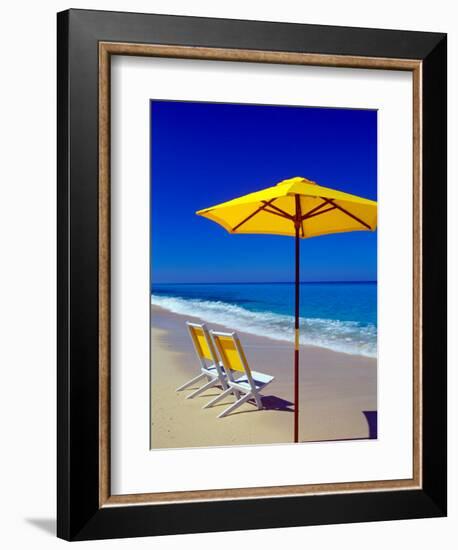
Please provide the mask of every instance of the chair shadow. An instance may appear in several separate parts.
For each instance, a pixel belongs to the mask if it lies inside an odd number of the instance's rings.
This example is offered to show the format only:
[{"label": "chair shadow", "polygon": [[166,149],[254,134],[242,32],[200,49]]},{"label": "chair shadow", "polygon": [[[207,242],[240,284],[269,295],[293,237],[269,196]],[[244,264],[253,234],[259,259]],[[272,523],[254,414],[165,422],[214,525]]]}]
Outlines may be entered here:
[{"label": "chair shadow", "polygon": [[[263,405],[263,410],[275,410],[285,412],[294,412],[293,403],[273,395],[267,396],[261,396],[261,400]],[[260,412],[256,405],[256,401],[250,399],[247,403],[251,405],[254,405],[253,408],[240,410],[236,410],[229,414],[227,418],[238,415],[244,414],[248,414],[256,412]],[[227,402],[229,403],[215,404],[215,408],[221,405],[221,407],[230,405],[233,402]]]},{"label": "chair shadow", "polygon": [[368,424],[369,430],[369,434],[368,438],[371,439],[377,439],[378,435],[377,411],[362,411],[366,418],[366,420]]},{"label": "chair shadow", "polygon": [[25,518],[25,520],[28,524],[32,525],[37,528],[44,532],[54,536],[56,535],[56,523],[57,525],[56,519],[52,518]]},{"label": "chair shadow", "polygon": [[[291,402],[273,395],[266,396],[261,396],[261,398],[264,410],[274,410],[286,412],[294,412],[294,404]],[[377,439],[378,433],[377,411],[362,411],[363,416],[364,415],[368,425],[369,431],[368,437],[355,438],[351,438],[348,440],[367,439]],[[212,393],[205,392],[195,398],[207,399],[212,398],[217,396],[219,392],[213,393],[217,389],[222,390],[223,389],[219,386],[211,388]],[[227,416],[250,413],[258,411],[257,407],[252,409],[236,410]],[[211,407],[216,409],[226,407],[230,405],[233,402],[224,400]],[[249,400],[248,403],[256,405],[255,400]],[[231,399],[229,395],[227,399]]]},{"label": "chair shadow", "polygon": [[287,400],[278,397],[274,395],[267,396],[262,396],[262,402],[264,409],[271,410],[275,410],[289,412],[294,412],[294,404]]},{"label": "chair shadow", "polygon": [[[291,402],[278,397],[274,395],[267,396],[261,396],[261,400],[263,405],[264,410],[275,410],[289,412],[294,412],[294,404]],[[208,400],[218,396],[220,391],[224,391],[221,386],[217,385],[198,395],[193,398],[199,400]],[[212,408],[221,408],[229,406],[233,401],[233,396],[229,395],[227,398],[212,406]],[[258,410],[257,408],[247,410],[235,411],[229,416],[251,412],[254,412]],[[199,385],[186,388],[186,390],[178,393],[188,394],[200,387]],[[248,403],[256,405],[254,399],[250,399]]]}]

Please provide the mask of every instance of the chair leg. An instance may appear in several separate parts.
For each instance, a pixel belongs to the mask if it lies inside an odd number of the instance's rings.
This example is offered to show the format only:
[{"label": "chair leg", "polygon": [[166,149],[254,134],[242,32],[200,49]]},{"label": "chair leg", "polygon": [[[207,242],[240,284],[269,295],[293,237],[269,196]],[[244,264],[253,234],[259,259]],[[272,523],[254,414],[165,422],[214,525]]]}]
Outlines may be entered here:
[{"label": "chair leg", "polygon": [[264,408],[262,402],[260,395],[258,393],[254,393],[254,397],[256,402],[256,404],[259,410],[262,410]]},{"label": "chair leg", "polygon": [[233,392],[232,388],[228,388],[225,390],[219,395],[214,398],[202,407],[204,408],[204,409],[212,406],[222,399],[228,395]]},{"label": "chair leg", "polygon": [[186,396],[186,399],[191,399],[204,392],[219,382],[217,378],[211,380],[205,384],[205,385]]},{"label": "chair leg", "polygon": [[245,396],[238,400],[222,412],[218,417],[219,418],[226,416],[232,412],[244,403],[248,401],[249,399],[253,398],[253,393],[249,393],[245,395]]},{"label": "chair leg", "polygon": [[205,375],[206,374],[202,373],[187,382],[181,386],[176,389],[175,391],[181,391],[192,385],[203,377],[205,377]]}]

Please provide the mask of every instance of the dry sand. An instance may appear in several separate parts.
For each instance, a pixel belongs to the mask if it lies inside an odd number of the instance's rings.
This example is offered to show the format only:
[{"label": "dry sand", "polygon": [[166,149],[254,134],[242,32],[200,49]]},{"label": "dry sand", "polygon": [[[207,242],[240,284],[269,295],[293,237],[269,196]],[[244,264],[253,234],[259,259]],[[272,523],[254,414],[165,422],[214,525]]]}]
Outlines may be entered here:
[{"label": "dry sand", "polygon": [[[292,442],[293,433],[293,344],[238,332],[251,369],[275,376],[275,380],[268,386],[263,394],[264,410],[259,411],[250,403],[243,405],[229,416],[220,419],[216,416],[235,399],[232,395],[208,409],[201,408],[222,390],[214,388],[192,399],[185,399],[193,387],[177,393],[175,389],[199,373],[199,365],[184,321],[203,322],[198,318],[191,318],[175,314],[156,306],[152,306],[151,325],[151,448],[204,447],[218,445],[242,445]],[[299,441],[345,440],[374,437],[377,404],[376,359],[336,352],[312,346],[301,346],[300,379],[300,412]],[[211,325],[214,329],[230,331],[229,327]]]}]

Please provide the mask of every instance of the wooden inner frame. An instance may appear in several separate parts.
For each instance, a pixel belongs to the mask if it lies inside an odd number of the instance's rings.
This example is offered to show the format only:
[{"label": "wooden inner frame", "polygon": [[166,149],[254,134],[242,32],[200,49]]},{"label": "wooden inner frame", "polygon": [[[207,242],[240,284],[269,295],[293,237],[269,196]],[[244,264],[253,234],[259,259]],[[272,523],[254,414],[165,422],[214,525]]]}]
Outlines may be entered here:
[{"label": "wooden inner frame", "polygon": [[[99,507],[127,505],[156,504],[281,497],[323,494],[378,491],[413,490],[422,488],[422,351],[422,308],[421,299],[422,277],[422,202],[422,64],[421,60],[313,54],[303,53],[144,44],[100,42],[99,47],[99,313]],[[299,65],[410,71],[413,76],[413,243],[413,477],[409,479],[298,485],[135,494],[111,495],[110,486],[110,135],[110,71],[112,55],[155,57]]]}]

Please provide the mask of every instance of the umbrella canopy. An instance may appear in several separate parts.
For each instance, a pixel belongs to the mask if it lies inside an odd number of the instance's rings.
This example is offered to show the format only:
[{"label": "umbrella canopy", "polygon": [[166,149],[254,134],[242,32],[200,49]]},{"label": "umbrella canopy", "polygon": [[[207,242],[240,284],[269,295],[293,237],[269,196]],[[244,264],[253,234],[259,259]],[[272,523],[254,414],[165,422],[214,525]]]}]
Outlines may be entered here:
[{"label": "umbrella canopy", "polygon": [[295,324],[294,389],[294,442],[298,441],[299,395],[298,381],[299,357],[299,328],[300,254],[299,239],[342,232],[375,230],[377,225],[377,202],[330,188],[323,187],[312,181],[302,177],[295,177],[282,181],[274,186],[207,208],[199,210],[196,214],[207,218],[217,223],[233,234],[275,234],[295,237],[295,254],[296,258],[295,281]]},{"label": "umbrella canopy", "polygon": [[377,223],[377,203],[374,201],[318,185],[314,182],[302,177],[296,177],[282,181],[274,186],[198,211],[197,214],[212,220],[219,224],[231,233],[247,233],[272,234],[292,236],[296,235],[295,222],[299,221],[299,238],[306,238],[333,233],[364,230],[375,230]]}]

